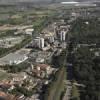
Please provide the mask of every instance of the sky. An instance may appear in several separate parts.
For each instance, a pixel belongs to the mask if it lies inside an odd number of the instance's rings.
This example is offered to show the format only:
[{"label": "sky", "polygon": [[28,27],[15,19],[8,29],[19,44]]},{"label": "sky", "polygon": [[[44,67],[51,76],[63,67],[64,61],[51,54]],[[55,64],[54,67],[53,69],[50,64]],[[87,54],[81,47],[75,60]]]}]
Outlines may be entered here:
[{"label": "sky", "polygon": [[[19,2],[26,2],[29,1],[27,2],[32,2],[35,1],[33,2],[40,1],[54,1],[52,0],[0,0],[0,4],[4,3],[8,3]],[[61,2],[65,2],[70,1],[68,2],[74,1],[83,2],[87,1],[85,2],[90,1],[100,1],[100,0],[55,0],[59,2],[60,1]]]}]

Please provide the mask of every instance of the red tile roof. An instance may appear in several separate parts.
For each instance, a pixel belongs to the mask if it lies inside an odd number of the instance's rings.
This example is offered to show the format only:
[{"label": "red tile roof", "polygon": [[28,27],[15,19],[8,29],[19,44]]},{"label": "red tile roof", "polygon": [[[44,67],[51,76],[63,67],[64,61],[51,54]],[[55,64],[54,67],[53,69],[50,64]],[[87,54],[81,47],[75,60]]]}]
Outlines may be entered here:
[{"label": "red tile roof", "polygon": [[37,67],[40,67],[41,70],[46,70],[47,67],[51,67],[49,65],[45,64],[38,64]]},{"label": "red tile roof", "polygon": [[5,100],[16,100],[18,99],[14,96],[9,94],[3,93],[5,92],[0,91],[0,98],[3,98]]}]

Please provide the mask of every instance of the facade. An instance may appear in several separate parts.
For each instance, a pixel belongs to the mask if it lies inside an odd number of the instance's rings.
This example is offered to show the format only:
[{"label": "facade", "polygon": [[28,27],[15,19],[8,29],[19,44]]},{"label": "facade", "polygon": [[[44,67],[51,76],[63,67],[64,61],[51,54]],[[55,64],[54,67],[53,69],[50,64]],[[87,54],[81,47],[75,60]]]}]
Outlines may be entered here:
[{"label": "facade", "polygon": [[39,43],[39,48],[42,48],[40,49],[44,48],[44,38],[40,38]]},{"label": "facade", "polygon": [[60,35],[60,39],[61,41],[65,41],[66,37],[66,32],[65,31],[61,31]]},{"label": "facade", "polygon": [[0,65],[11,65],[16,64],[16,65],[21,63],[27,59],[28,59],[27,55],[22,54],[21,56],[21,54],[11,53],[6,56],[2,58],[0,58]]},{"label": "facade", "polygon": [[36,37],[33,41],[34,48],[35,47],[37,47],[41,49],[44,48],[44,38],[38,37]]},{"label": "facade", "polygon": [[33,43],[34,47],[39,47],[39,39],[41,38],[37,37],[33,40]]}]

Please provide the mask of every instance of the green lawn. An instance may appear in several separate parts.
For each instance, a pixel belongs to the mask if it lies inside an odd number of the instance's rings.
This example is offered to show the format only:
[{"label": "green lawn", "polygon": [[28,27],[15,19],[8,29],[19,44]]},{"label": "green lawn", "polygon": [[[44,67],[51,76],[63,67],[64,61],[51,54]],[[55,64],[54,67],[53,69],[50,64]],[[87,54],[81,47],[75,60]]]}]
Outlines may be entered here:
[{"label": "green lawn", "polygon": [[77,86],[73,85],[72,88],[72,100],[74,100],[74,98],[77,98],[77,100],[80,100],[80,96],[79,91]]},{"label": "green lawn", "polygon": [[45,100],[60,100],[61,93],[64,91],[65,86],[64,81],[66,78],[66,72],[65,67],[62,67],[56,75],[56,80],[50,85],[50,89],[49,87],[47,98],[46,96]]},{"label": "green lawn", "polygon": [[6,79],[11,79],[12,78],[10,74],[6,73],[7,72],[0,71],[0,81]]}]

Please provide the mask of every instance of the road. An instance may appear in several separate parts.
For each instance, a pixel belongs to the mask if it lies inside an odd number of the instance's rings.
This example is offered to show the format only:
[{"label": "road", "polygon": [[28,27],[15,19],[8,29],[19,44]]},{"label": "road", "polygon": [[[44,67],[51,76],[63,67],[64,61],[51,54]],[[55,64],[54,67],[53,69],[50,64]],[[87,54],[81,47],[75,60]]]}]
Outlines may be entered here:
[{"label": "road", "polygon": [[[53,85],[54,87],[52,91],[50,93],[50,95],[49,95],[47,100],[57,100],[58,97],[61,92],[60,90],[62,85],[61,81],[62,83],[63,81],[63,79],[62,79],[64,76],[64,72],[65,70],[63,66],[62,69],[60,71],[57,79],[56,84]],[[55,85],[56,85],[56,86],[55,87]]]},{"label": "road", "polygon": [[24,26],[20,25],[10,25],[8,26],[6,25],[2,26],[0,26],[0,31],[13,30],[17,30],[15,29],[19,30],[23,30],[28,28],[32,28],[34,26],[32,25],[22,25]]},{"label": "road", "polygon": [[72,92],[72,82],[71,82],[73,78],[73,67],[72,60],[73,58],[72,53],[74,49],[73,47],[72,51],[69,50],[70,46],[73,46],[71,45],[72,41],[70,39],[70,35],[68,35],[68,40],[66,44],[68,43],[68,45],[66,47],[66,65],[67,77],[65,85],[66,85],[66,91],[62,100],[70,100]]}]

